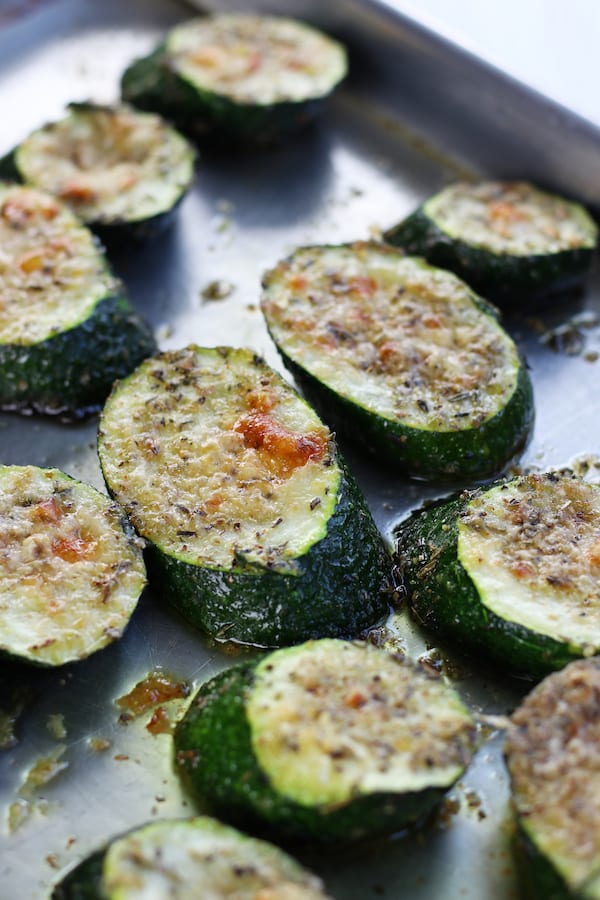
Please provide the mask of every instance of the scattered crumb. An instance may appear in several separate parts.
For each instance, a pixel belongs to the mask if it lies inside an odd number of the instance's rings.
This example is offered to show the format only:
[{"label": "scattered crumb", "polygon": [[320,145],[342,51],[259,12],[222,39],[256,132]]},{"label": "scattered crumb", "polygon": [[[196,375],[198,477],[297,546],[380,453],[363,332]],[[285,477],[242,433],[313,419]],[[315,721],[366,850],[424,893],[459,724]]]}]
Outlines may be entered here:
[{"label": "scattered crumb", "polygon": [[585,348],[586,339],[582,331],[571,322],[567,322],[542,334],[540,340],[554,352],[561,353],[570,356],[580,356],[583,352]]},{"label": "scattered crumb", "polygon": [[[179,700],[188,697],[191,691],[191,687],[189,683],[175,679],[170,675],[160,670],[154,670],[134,686],[131,691],[114,701],[122,711],[119,717],[119,723],[126,725],[132,720],[141,716],[155,707],[174,700]],[[161,724],[157,720],[157,725]]]},{"label": "scattered crumb", "polygon": [[131,758],[126,754],[115,754],[113,758],[117,761],[127,761]]},{"label": "scattered crumb", "polygon": [[589,351],[584,354],[584,359],[586,362],[595,363],[599,357],[599,353],[595,351]]},{"label": "scattered crumb", "polygon": [[49,732],[56,740],[64,740],[67,736],[67,732],[65,727],[63,714],[52,714],[48,716],[46,725]]},{"label": "scattered crumb", "polygon": [[58,857],[54,854],[50,853],[45,858],[45,860],[50,867],[54,869],[58,869],[59,867]]},{"label": "scattered crumb", "polygon": [[91,749],[96,752],[101,752],[105,751],[112,746],[111,740],[94,736],[88,739],[88,744]]},{"label": "scattered crumb", "polygon": [[165,802],[166,798],[165,795],[161,794],[157,794],[155,797],[156,802]]},{"label": "scattered crumb", "polygon": [[46,785],[68,767],[69,763],[61,758],[66,750],[65,744],[59,744],[53,752],[48,755],[37,760],[29,770],[19,790],[19,796],[24,797],[30,796],[38,788]]},{"label": "scattered crumb", "polygon": [[155,339],[159,342],[169,339],[173,334],[173,328],[171,324],[167,323],[164,323],[157,326],[155,330]]},{"label": "scattered crumb", "polygon": [[257,305],[254,303],[249,303],[246,305],[246,309],[251,312],[253,312],[257,310]]},{"label": "scattered crumb", "polygon": [[235,291],[235,285],[223,279],[217,279],[207,284],[201,292],[201,295],[204,300],[211,301],[219,301],[227,298]]},{"label": "scattered crumb", "polygon": [[371,240],[379,242],[383,241],[383,233],[382,229],[379,225],[371,224],[368,228],[368,233]]},{"label": "scattered crumb", "polygon": [[435,818],[435,826],[439,828],[444,829],[450,825],[453,818],[460,810],[460,802],[457,797],[451,794],[446,796],[438,808]]},{"label": "scattered crumb", "polygon": [[72,836],[68,838],[68,839],[65,846],[65,849],[69,849],[77,842],[77,838],[74,836]]},{"label": "scattered crumb", "polygon": [[20,828],[31,816],[33,812],[33,806],[30,801],[22,798],[18,798],[8,807],[7,820],[8,833],[12,834]]}]

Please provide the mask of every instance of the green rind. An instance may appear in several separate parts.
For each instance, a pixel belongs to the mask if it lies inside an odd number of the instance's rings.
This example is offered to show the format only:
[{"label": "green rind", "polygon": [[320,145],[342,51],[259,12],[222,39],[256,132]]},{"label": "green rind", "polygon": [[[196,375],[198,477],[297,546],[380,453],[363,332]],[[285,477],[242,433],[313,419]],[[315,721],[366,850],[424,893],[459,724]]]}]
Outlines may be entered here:
[{"label": "green rind", "polygon": [[337,84],[332,84],[330,92],[320,97],[299,101],[283,101],[271,104],[242,104],[222,95],[201,88],[174,71],[171,65],[167,46],[163,44],[152,53],[130,65],[122,76],[121,95],[123,100],[140,109],[159,113],[174,123],[179,130],[198,140],[206,140],[231,147],[231,141],[238,140],[247,146],[269,145],[306,125],[318,117],[325,102]]},{"label": "green rind", "polygon": [[581,648],[549,637],[498,616],[484,605],[474,583],[458,559],[458,518],[474,495],[466,492],[458,498],[414,514],[398,531],[398,558],[413,615],[426,628],[453,639],[459,645],[494,659],[507,671],[536,679],[583,656]]},{"label": "green rind", "polygon": [[346,805],[332,809],[322,806],[303,806],[277,793],[270,785],[253,752],[245,705],[247,693],[252,687],[254,670],[258,664],[257,660],[221,673],[202,686],[175,731],[174,738],[176,770],[201,805],[205,804],[228,821],[252,823],[256,827],[266,827],[278,835],[323,841],[349,841],[372,835],[389,833],[408,826],[427,814],[451,786],[430,788],[408,794],[378,793],[353,798]]},{"label": "green rind", "polygon": [[327,523],[327,533],[301,557],[293,559],[299,570],[297,575],[283,574],[258,565],[222,570],[187,563],[151,545],[148,550],[148,564],[152,579],[163,591],[167,600],[197,627],[222,640],[259,645],[263,647],[278,647],[320,637],[353,637],[379,622],[389,613],[391,593],[391,561],[356,482],[343,464],[338,460],[342,468],[337,507]]},{"label": "green rind", "polygon": [[594,246],[546,254],[537,254],[522,256],[495,253],[491,250],[475,246],[455,238],[442,230],[427,214],[424,205],[405,220],[384,233],[384,240],[389,244],[403,248],[410,255],[424,256],[432,265],[453,271],[474,289],[494,301],[506,306],[527,299],[536,299],[545,294],[573,287],[582,281],[590,269],[594,252]]},{"label": "green rind", "polygon": [[22,179],[16,162],[16,148],[0,159],[0,181],[4,181],[22,183]]},{"label": "green rind", "polygon": [[373,456],[405,471],[412,476],[424,479],[443,479],[464,481],[488,477],[501,471],[526,444],[534,419],[533,389],[525,364],[521,363],[514,392],[505,407],[477,428],[443,432],[409,427],[396,420],[385,418],[339,394],[289,357],[280,345],[276,345],[284,363],[325,422],[337,432],[362,445]]},{"label": "green rind", "polygon": [[517,830],[513,838],[512,847],[518,874],[522,900],[586,900],[585,894],[572,892],[563,879],[548,859],[538,848],[527,832],[526,826],[517,817]]},{"label": "green rind", "polygon": [[87,318],[72,328],[35,344],[0,344],[0,408],[7,410],[32,411],[78,418],[96,411],[102,406],[115,380],[126,376],[144,359],[156,352],[156,344],[149,326],[136,314],[123,294],[117,292],[100,300]]},{"label": "green rind", "polygon": [[54,888],[51,895],[51,900],[106,900],[106,895],[102,888],[102,871],[106,850],[100,850],[84,860],[68,873]]}]

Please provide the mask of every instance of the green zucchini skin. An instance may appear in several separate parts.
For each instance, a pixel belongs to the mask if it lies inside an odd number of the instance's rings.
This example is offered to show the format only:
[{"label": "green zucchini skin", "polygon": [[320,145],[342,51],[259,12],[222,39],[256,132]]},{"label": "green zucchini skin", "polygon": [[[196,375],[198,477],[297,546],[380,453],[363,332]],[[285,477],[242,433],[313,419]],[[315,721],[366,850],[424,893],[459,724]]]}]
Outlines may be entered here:
[{"label": "green zucchini skin", "polygon": [[155,545],[148,546],[147,559],[151,578],[159,585],[171,605],[198,628],[225,641],[257,645],[261,647],[279,647],[325,636],[352,638],[381,621],[390,613],[391,591],[391,561],[357,484],[344,465],[338,505],[328,523],[327,534],[298,560],[299,572],[295,575],[285,575],[257,565],[232,571],[192,565],[167,554]]},{"label": "green zucchini skin", "polygon": [[150,328],[135,312],[121,291],[100,300],[89,317],[73,328],[34,344],[0,344],[0,407],[8,411],[37,412],[69,419],[76,419],[98,412],[116,380],[125,376],[156,349],[156,343]]},{"label": "green zucchini skin", "polygon": [[570,891],[564,880],[540,851],[528,835],[522,824],[518,824],[512,843],[512,847],[517,867],[523,900],[580,900],[586,900],[582,894]]},{"label": "green zucchini skin", "polygon": [[102,869],[105,855],[105,851],[101,850],[89,856],[71,870],[54,888],[51,895],[51,900],[105,900],[106,896],[102,888]]},{"label": "green zucchini skin", "polygon": [[525,447],[534,423],[534,405],[533,388],[525,363],[521,365],[515,390],[506,406],[496,415],[477,428],[458,432],[434,432],[410,427],[376,415],[367,409],[343,397],[294,361],[278,345],[278,351],[285,365],[322,418],[338,433],[353,441],[357,441],[374,457],[403,470],[413,477],[426,480],[464,481],[486,478],[502,470]]},{"label": "green zucchini skin", "polygon": [[410,255],[422,256],[435,266],[453,271],[476,291],[505,307],[530,299],[534,300],[547,294],[571,288],[581,283],[588,273],[593,259],[594,246],[566,250],[556,253],[525,255],[521,256],[495,253],[488,249],[478,247],[447,234],[430,218],[422,206],[401,223],[384,232],[384,240],[391,245],[403,248]]},{"label": "green zucchini skin", "polygon": [[538,678],[582,656],[582,649],[535,632],[517,623],[501,618],[484,605],[473,581],[458,558],[458,521],[470,500],[481,492],[463,492],[459,497],[413,514],[398,530],[397,552],[412,615],[427,629],[448,637],[466,649],[492,657],[509,672],[533,678]]},{"label": "green zucchini skin", "polygon": [[[111,443],[115,428],[111,396],[101,418],[99,434],[100,461],[109,492],[130,512],[134,524],[147,541],[147,559],[151,580],[163,591],[165,598],[195,626],[220,640],[275,647],[323,636],[353,637],[387,617],[392,594],[391,557],[354,479],[341,460],[329,434],[327,472],[338,466],[340,477],[336,498],[322,532],[284,567],[267,559],[251,561],[237,555],[232,561],[184,559],[172,548],[164,548],[148,534],[143,519],[137,520],[138,499],[122,496],[117,484]],[[203,359],[219,370],[243,360],[244,371],[252,372],[252,384],[258,387],[261,376],[301,404],[307,406],[260,358],[248,351],[225,348],[191,348],[160,355],[147,363],[140,376],[155,363],[158,368],[173,365],[178,378],[186,380],[195,364],[200,372]],[[159,390],[170,405],[174,382],[164,388],[161,381]],[[127,399],[128,381],[115,387],[115,394]],[[187,503],[202,504],[200,493]],[[176,368],[182,358],[191,368]],[[137,415],[134,400],[131,415]]]},{"label": "green zucchini skin", "polygon": [[253,671],[261,660],[256,660],[222,672],[201,687],[174,733],[175,767],[186,787],[201,805],[207,805],[214,813],[233,823],[243,823],[278,834],[321,842],[343,842],[392,832],[423,819],[444,795],[448,788],[432,787],[409,793],[373,793],[354,797],[345,805],[334,808],[316,805],[303,805],[281,794],[270,784],[253,751],[250,728],[245,706],[253,684]]},{"label": "green zucchini skin", "polygon": [[[378,412],[374,404],[362,403],[360,397],[346,395],[316,375],[303,363],[301,350],[295,345],[293,356],[287,351],[286,342],[290,337],[288,324],[279,322],[281,304],[277,292],[288,273],[299,271],[298,261],[313,255],[320,266],[326,254],[340,258],[340,269],[349,253],[355,256],[361,267],[359,271],[369,273],[369,261],[378,257],[389,267],[410,263],[424,283],[441,275],[453,280],[448,290],[462,290],[481,315],[497,321],[498,311],[458,280],[429,266],[422,259],[407,259],[394,248],[372,243],[357,242],[348,245],[301,248],[264,276],[262,306],[268,330],[286,367],[320,415],[337,433],[362,446],[368,453],[415,478],[430,480],[466,481],[487,478],[503,470],[525,446],[535,420],[533,389],[525,361],[519,357],[513,391],[498,411],[470,427],[444,430],[413,425],[398,416]],[[399,286],[411,278],[403,272],[397,276]],[[328,351],[333,357],[334,348]]]},{"label": "green zucchini skin", "polygon": [[124,72],[121,82],[121,96],[124,101],[143,110],[157,112],[176,125],[181,131],[202,142],[231,148],[233,140],[245,148],[258,148],[276,143],[315,120],[320,114],[330,94],[345,75],[345,69],[325,94],[304,99],[287,100],[283,98],[267,103],[242,102],[224,93],[213,91],[189,80],[175,69],[168,39],[147,56],[133,62]]}]

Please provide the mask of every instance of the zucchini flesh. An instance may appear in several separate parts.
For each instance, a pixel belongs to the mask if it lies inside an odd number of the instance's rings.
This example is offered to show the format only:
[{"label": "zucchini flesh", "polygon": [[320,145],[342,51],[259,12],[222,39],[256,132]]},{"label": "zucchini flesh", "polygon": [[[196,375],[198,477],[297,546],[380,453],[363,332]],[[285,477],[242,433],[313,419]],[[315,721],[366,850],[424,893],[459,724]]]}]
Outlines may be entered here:
[{"label": "zucchini flesh", "polygon": [[58,470],[23,466],[1,466],[0,471],[0,528],[2,551],[0,555],[0,651],[25,661],[54,666],[81,659],[121,636],[145,585],[145,571],[140,543],[117,506],[93,488],[72,479]]},{"label": "zucchini flesh", "polygon": [[474,184],[460,182],[449,186],[429,199],[411,216],[385,233],[385,240],[412,253],[426,257],[432,263],[454,271],[474,288],[494,300],[507,302],[562,289],[582,279],[589,269],[597,239],[596,225],[583,207],[557,195],[546,193],[525,182],[484,181]]},{"label": "zucchini flesh", "polygon": [[164,582],[172,602],[200,627],[213,634],[223,632],[228,639],[270,645],[292,641],[331,629],[337,634],[354,634],[383,616],[388,607],[383,592],[389,572],[389,560],[365,504],[347,472],[338,461],[333,438],[315,414],[282,379],[252,352],[227,348],[207,349],[191,347],[153,357],[115,389],[102,414],[99,443],[100,460],[108,487],[128,511],[136,528],[153,545],[156,576]]},{"label": "zucchini flesh", "polygon": [[208,16],[186,22],[170,31],[164,44],[147,57],[133,63],[125,72],[122,81],[122,98],[140,108],[154,110],[167,116],[183,130],[198,136],[222,139],[241,139],[254,145],[269,143],[311,120],[320,110],[323,101],[346,75],[347,67],[346,53],[341,45],[307,25],[290,19],[237,13]]},{"label": "zucchini flesh", "polygon": [[7,409],[34,409],[45,412],[78,415],[97,409],[108,393],[114,380],[126,374],[155,349],[154,339],[148,327],[136,316],[120,284],[109,271],[104,256],[91,234],[66,207],[54,198],[33,188],[0,183],[0,406]]},{"label": "zucchini flesh", "polygon": [[301,248],[265,275],[262,305],[268,328],[284,359],[324,417],[339,431],[364,443],[371,452],[419,477],[480,477],[502,468],[525,441],[533,416],[531,385],[514,343],[498,323],[490,307],[453,275],[379,244],[357,243],[345,246]]},{"label": "zucchini flesh", "polygon": [[105,850],[79,865],[53,890],[53,900],[155,900],[194,900],[199,897],[221,900],[233,897],[244,900],[327,900],[321,882],[284,852],[264,841],[249,837],[208,817],[198,817],[186,820],[166,820],[145,825],[111,842]]},{"label": "zucchini flesh", "polygon": [[553,896],[586,900],[596,900],[600,895],[600,802],[600,761],[598,755],[600,732],[598,713],[600,701],[600,664],[597,658],[573,662],[562,671],[549,676],[531,693],[514,713],[505,749],[517,822],[525,843],[528,881],[535,884],[539,877],[554,888]]},{"label": "zucchini flesh", "polygon": [[600,488],[572,476],[549,474],[524,476],[434,507],[414,517],[400,531],[399,554],[414,614],[427,626],[448,634],[465,645],[492,654],[508,668],[530,676],[543,674],[579,657],[593,655],[600,647],[600,594],[598,590],[599,565]]},{"label": "zucchini flesh", "polygon": [[56,195],[74,211],[80,219],[94,227],[103,225],[105,237],[107,225],[120,228],[119,233],[139,234],[174,209],[191,185],[194,171],[194,153],[188,142],[156,115],[138,112],[126,107],[114,108],[89,104],[72,104],[67,116],[32,133],[13,152],[13,165],[23,181]]},{"label": "zucchini flesh", "polygon": [[275,652],[256,662],[225,672],[202,687],[175,731],[176,766],[194,793],[226,818],[260,821],[290,834],[322,840],[351,839],[401,828],[425,814],[463,772],[475,747],[474,722],[454,691],[437,679],[368,645],[325,639]]}]

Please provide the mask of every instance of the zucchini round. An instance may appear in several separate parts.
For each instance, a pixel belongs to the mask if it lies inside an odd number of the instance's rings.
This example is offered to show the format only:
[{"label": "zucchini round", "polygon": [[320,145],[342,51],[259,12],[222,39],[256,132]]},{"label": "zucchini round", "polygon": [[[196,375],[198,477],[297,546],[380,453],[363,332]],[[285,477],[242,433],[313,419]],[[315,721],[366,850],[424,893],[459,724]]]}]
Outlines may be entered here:
[{"label": "zucchini round", "polygon": [[115,108],[87,103],[70,104],[67,116],[33,132],[0,165],[0,172],[53,194],[70,207],[77,216],[106,239],[129,237],[142,238],[156,234],[172,221],[174,212],[192,183],[194,175],[194,152],[190,144],[156,115],[138,112],[126,107]]},{"label": "zucchini round", "polygon": [[0,408],[79,416],[97,410],[107,395],[114,380],[127,374],[144,358],[155,351],[156,345],[150,330],[137,316],[125,295],[123,286],[109,272],[104,256],[91,233],[56,199],[32,188],[0,183]]},{"label": "zucchini round", "polygon": [[554,194],[548,194],[525,182],[484,181],[474,184],[460,182],[450,185],[428,200],[404,221],[385,232],[384,238],[388,243],[402,247],[408,253],[422,256],[435,265],[453,271],[486,297],[505,305],[570,287],[581,281],[589,271],[597,239],[597,227],[583,207]]},{"label": "zucchini round", "polygon": [[248,350],[191,347],[163,353],[143,363],[134,374],[116,386],[102,413],[99,437],[100,460],[108,488],[128,512],[136,529],[151,544],[151,572],[170,600],[195,626],[226,640],[272,647],[323,635],[353,636],[383,618],[389,610],[387,594],[391,562],[359,489],[339,458],[333,437],[309,406],[259,357]]},{"label": "zucchini round", "polygon": [[469,479],[488,476],[502,469],[524,444],[533,420],[532,389],[528,374],[512,340],[499,325],[492,309],[453,274],[432,268],[419,259],[406,257],[392,247],[361,242],[348,245],[301,248],[265,275],[262,308],[270,332],[284,360],[324,419],[340,433],[363,444],[372,454],[419,478]]},{"label": "zucchini round", "polygon": [[400,829],[424,816],[463,773],[475,747],[475,725],[456,693],[437,677],[370,645],[326,639],[280,650],[224,672],[202,686],[174,732],[176,769],[194,794],[226,819],[263,823],[280,833],[319,840],[349,840]]},{"label": "zucchini round", "polygon": [[283,851],[264,841],[249,837],[208,817],[198,817],[184,820],[163,820],[144,825],[110,842],[105,849],[96,853],[78,865],[53,889],[52,900],[140,900],[145,897],[154,900],[195,900],[202,897],[212,900],[267,900],[327,900],[322,883]]},{"label": "zucchini round", "polygon": [[465,646],[495,658],[508,670],[533,677],[558,669],[574,659],[600,652],[600,488],[568,474],[526,475],[473,493],[469,493],[416,514],[400,528],[398,551],[412,611],[422,625],[449,636]]},{"label": "zucchini round", "polygon": [[315,29],[291,19],[235,13],[207,16],[185,22],[170,31],[164,44],[149,56],[135,62],[125,72],[122,81],[122,97],[139,108],[160,112],[186,131],[198,136],[213,136],[224,140],[239,139],[252,144],[268,143],[312,120],[319,112],[324,100],[345,76],[347,69],[346,53],[342,46]]},{"label": "zucchini round", "polygon": [[572,662],[562,671],[549,676],[531,692],[514,714],[505,748],[505,755],[510,775],[513,803],[519,831],[520,860],[529,888],[528,897],[555,900],[598,900],[600,896],[600,723],[600,659]]},{"label": "zucchini round", "polygon": [[103,494],[55,469],[42,469],[30,466],[0,466],[0,652],[20,660],[48,666],[55,666],[82,659],[121,636],[135,608],[146,581],[141,545],[120,509]]}]

